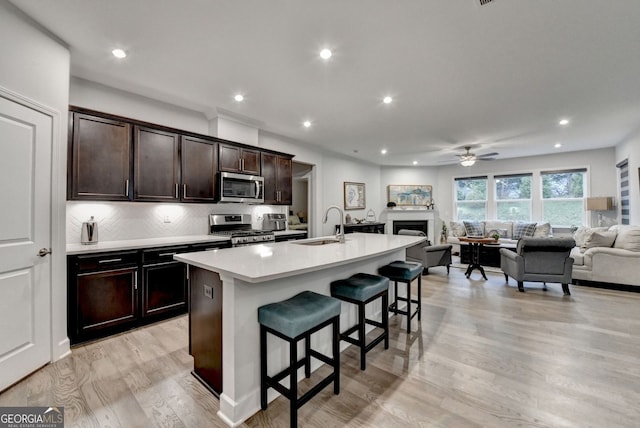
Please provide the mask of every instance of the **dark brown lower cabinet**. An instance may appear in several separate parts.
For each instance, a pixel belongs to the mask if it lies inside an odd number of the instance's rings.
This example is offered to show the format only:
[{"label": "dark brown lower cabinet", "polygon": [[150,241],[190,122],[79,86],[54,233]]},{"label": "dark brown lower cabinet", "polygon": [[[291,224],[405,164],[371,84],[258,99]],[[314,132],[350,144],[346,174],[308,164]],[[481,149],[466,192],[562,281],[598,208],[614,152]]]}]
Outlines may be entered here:
[{"label": "dark brown lower cabinet", "polygon": [[190,307],[189,328],[190,332],[189,351],[194,359],[194,366],[193,375],[217,396],[222,392],[222,283],[218,274],[195,266],[189,266],[190,288]]},{"label": "dark brown lower cabinet", "polygon": [[142,317],[147,317],[176,312],[177,313],[184,313],[187,309],[187,296],[186,264],[179,262],[168,262],[147,266],[143,266]]},{"label": "dark brown lower cabinet", "polygon": [[186,265],[173,259],[173,254],[209,250],[229,247],[229,241],[122,251],[68,256],[68,335],[72,345],[104,337],[174,316],[186,313],[190,302]]},{"label": "dark brown lower cabinet", "polygon": [[133,327],[138,320],[138,276],[137,252],[123,252],[121,253],[110,253],[104,256],[83,256],[75,257],[70,265],[70,276],[68,286],[68,331],[72,344],[104,336]]}]

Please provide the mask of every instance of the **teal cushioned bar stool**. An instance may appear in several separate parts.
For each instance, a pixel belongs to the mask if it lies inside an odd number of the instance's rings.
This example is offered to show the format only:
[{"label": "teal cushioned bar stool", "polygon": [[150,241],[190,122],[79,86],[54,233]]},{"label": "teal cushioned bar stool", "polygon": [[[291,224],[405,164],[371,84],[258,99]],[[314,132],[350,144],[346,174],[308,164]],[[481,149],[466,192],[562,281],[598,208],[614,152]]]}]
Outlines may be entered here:
[{"label": "teal cushioned bar stool", "polygon": [[[366,366],[366,353],[383,340],[385,349],[389,348],[388,307],[388,294],[389,282],[388,278],[380,276],[362,273],[357,273],[349,278],[335,281],[331,283],[331,295],[341,300],[357,305],[358,309],[358,323],[340,334],[340,339],[360,347],[360,366],[361,370],[365,370]],[[365,305],[379,298],[382,298],[382,311],[381,322],[365,318]],[[365,339],[365,329],[366,323],[383,329],[382,333],[367,345]],[[359,334],[357,339],[350,337],[356,330]]]},{"label": "teal cushioned bar stool", "polygon": [[[267,391],[269,386],[279,392],[290,400],[290,427],[297,427],[297,410],[325,387],[333,382],[335,394],[339,394],[339,322],[341,306],[340,301],[334,298],[309,291],[304,291],[287,300],[266,305],[258,308],[258,320],[260,324],[261,404],[263,410],[267,408]],[[270,377],[267,373],[267,331],[289,343],[289,366],[277,374]],[[300,367],[305,366],[305,375],[308,379],[311,374],[311,368],[310,362],[312,356],[329,365],[334,371],[299,398],[297,388],[297,371]],[[333,358],[328,357],[310,347],[310,335],[329,325],[332,325],[332,348]],[[298,361],[297,348],[297,342],[305,339],[305,356]],[[288,375],[290,379],[290,388],[283,387],[279,382]]]},{"label": "teal cushioned bar stool", "polygon": [[[394,290],[395,294],[394,301],[389,307],[389,311],[396,314],[407,315],[407,333],[411,333],[411,319],[417,315],[419,321],[421,318],[421,275],[423,268],[422,264],[418,263],[401,261],[395,261],[380,268],[378,273],[383,276],[394,282]],[[398,282],[407,283],[407,288],[406,297],[398,297]],[[417,278],[418,280],[417,295],[417,300],[411,298],[411,283]],[[398,308],[398,301],[402,301],[406,302],[406,310],[402,310]],[[417,305],[415,312],[411,312],[411,303],[416,303]]]}]

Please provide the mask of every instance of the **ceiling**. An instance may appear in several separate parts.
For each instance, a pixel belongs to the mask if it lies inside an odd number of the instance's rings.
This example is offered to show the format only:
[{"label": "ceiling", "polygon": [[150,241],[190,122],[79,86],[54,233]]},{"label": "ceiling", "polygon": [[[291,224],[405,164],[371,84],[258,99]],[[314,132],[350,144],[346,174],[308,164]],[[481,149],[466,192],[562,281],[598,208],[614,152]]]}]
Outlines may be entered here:
[{"label": "ceiling", "polygon": [[[16,6],[70,46],[72,75],[202,112],[210,118],[221,112],[260,124],[261,129],[381,165],[441,165],[454,162],[468,144],[474,153],[499,152],[498,159],[614,146],[640,126],[640,0],[495,0],[482,7],[479,0],[321,0],[100,0],[11,0]],[[109,53],[117,46],[128,52],[127,58],[119,61]],[[327,46],[334,54],[329,60],[322,60],[317,53]],[[571,119],[569,126],[558,126],[559,119]],[[233,97],[240,92],[246,100],[237,103]],[[393,103],[383,104],[382,97],[393,96]],[[308,129],[302,126],[304,119],[313,123]]]}]

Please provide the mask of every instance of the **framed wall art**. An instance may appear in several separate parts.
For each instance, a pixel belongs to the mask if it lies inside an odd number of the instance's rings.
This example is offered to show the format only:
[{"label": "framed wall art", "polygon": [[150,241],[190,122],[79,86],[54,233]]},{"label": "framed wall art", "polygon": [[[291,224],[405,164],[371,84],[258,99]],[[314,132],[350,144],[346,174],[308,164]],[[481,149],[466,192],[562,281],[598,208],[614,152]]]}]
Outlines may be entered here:
[{"label": "framed wall art", "polygon": [[365,183],[344,182],[344,209],[347,210],[364,209],[366,205],[365,192]]},{"label": "framed wall art", "polygon": [[427,206],[432,204],[432,185],[388,185],[388,202],[393,202],[398,206]]}]

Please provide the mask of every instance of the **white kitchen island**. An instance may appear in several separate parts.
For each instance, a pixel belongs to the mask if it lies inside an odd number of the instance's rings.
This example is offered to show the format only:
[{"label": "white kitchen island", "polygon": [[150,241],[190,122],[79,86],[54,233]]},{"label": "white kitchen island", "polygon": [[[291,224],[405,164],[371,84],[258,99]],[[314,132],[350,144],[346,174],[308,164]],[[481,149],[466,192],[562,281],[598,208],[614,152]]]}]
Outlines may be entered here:
[{"label": "white kitchen island", "polygon": [[[204,252],[174,255],[175,259],[188,264],[191,283],[191,300],[193,310],[201,304],[206,288],[214,286],[213,282],[222,283],[218,291],[214,290],[209,301],[222,300],[218,304],[221,311],[222,372],[219,416],[230,426],[237,426],[260,409],[259,326],[257,319],[257,307],[286,299],[304,290],[309,290],[326,295],[330,294],[330,282],[360,272],[376,274],[378,268],[395,260],[405,260],[405,249],[426,239],[421,237],[398,235],[366,234],[355,233],[346,235],[346,242],[321,245],[305,245],[306,240],[256,245]],[[268,337],[269,372],[274,373],[288,364],[288,350],[285,343],[274,337]],[[330,355],[330,335],[327,328],[312,337],[313,347]],[[342,303],[341,330],[355,323],[355,307]],[[368,313],[381,310],[373,304],[366,309]],[[278,395],[275,391],[269,390],[269,402]],[[197,333],[197,328],[192,321],[190,334]],[[316,360],[312,359],[314,369],[322,364]]]}]

